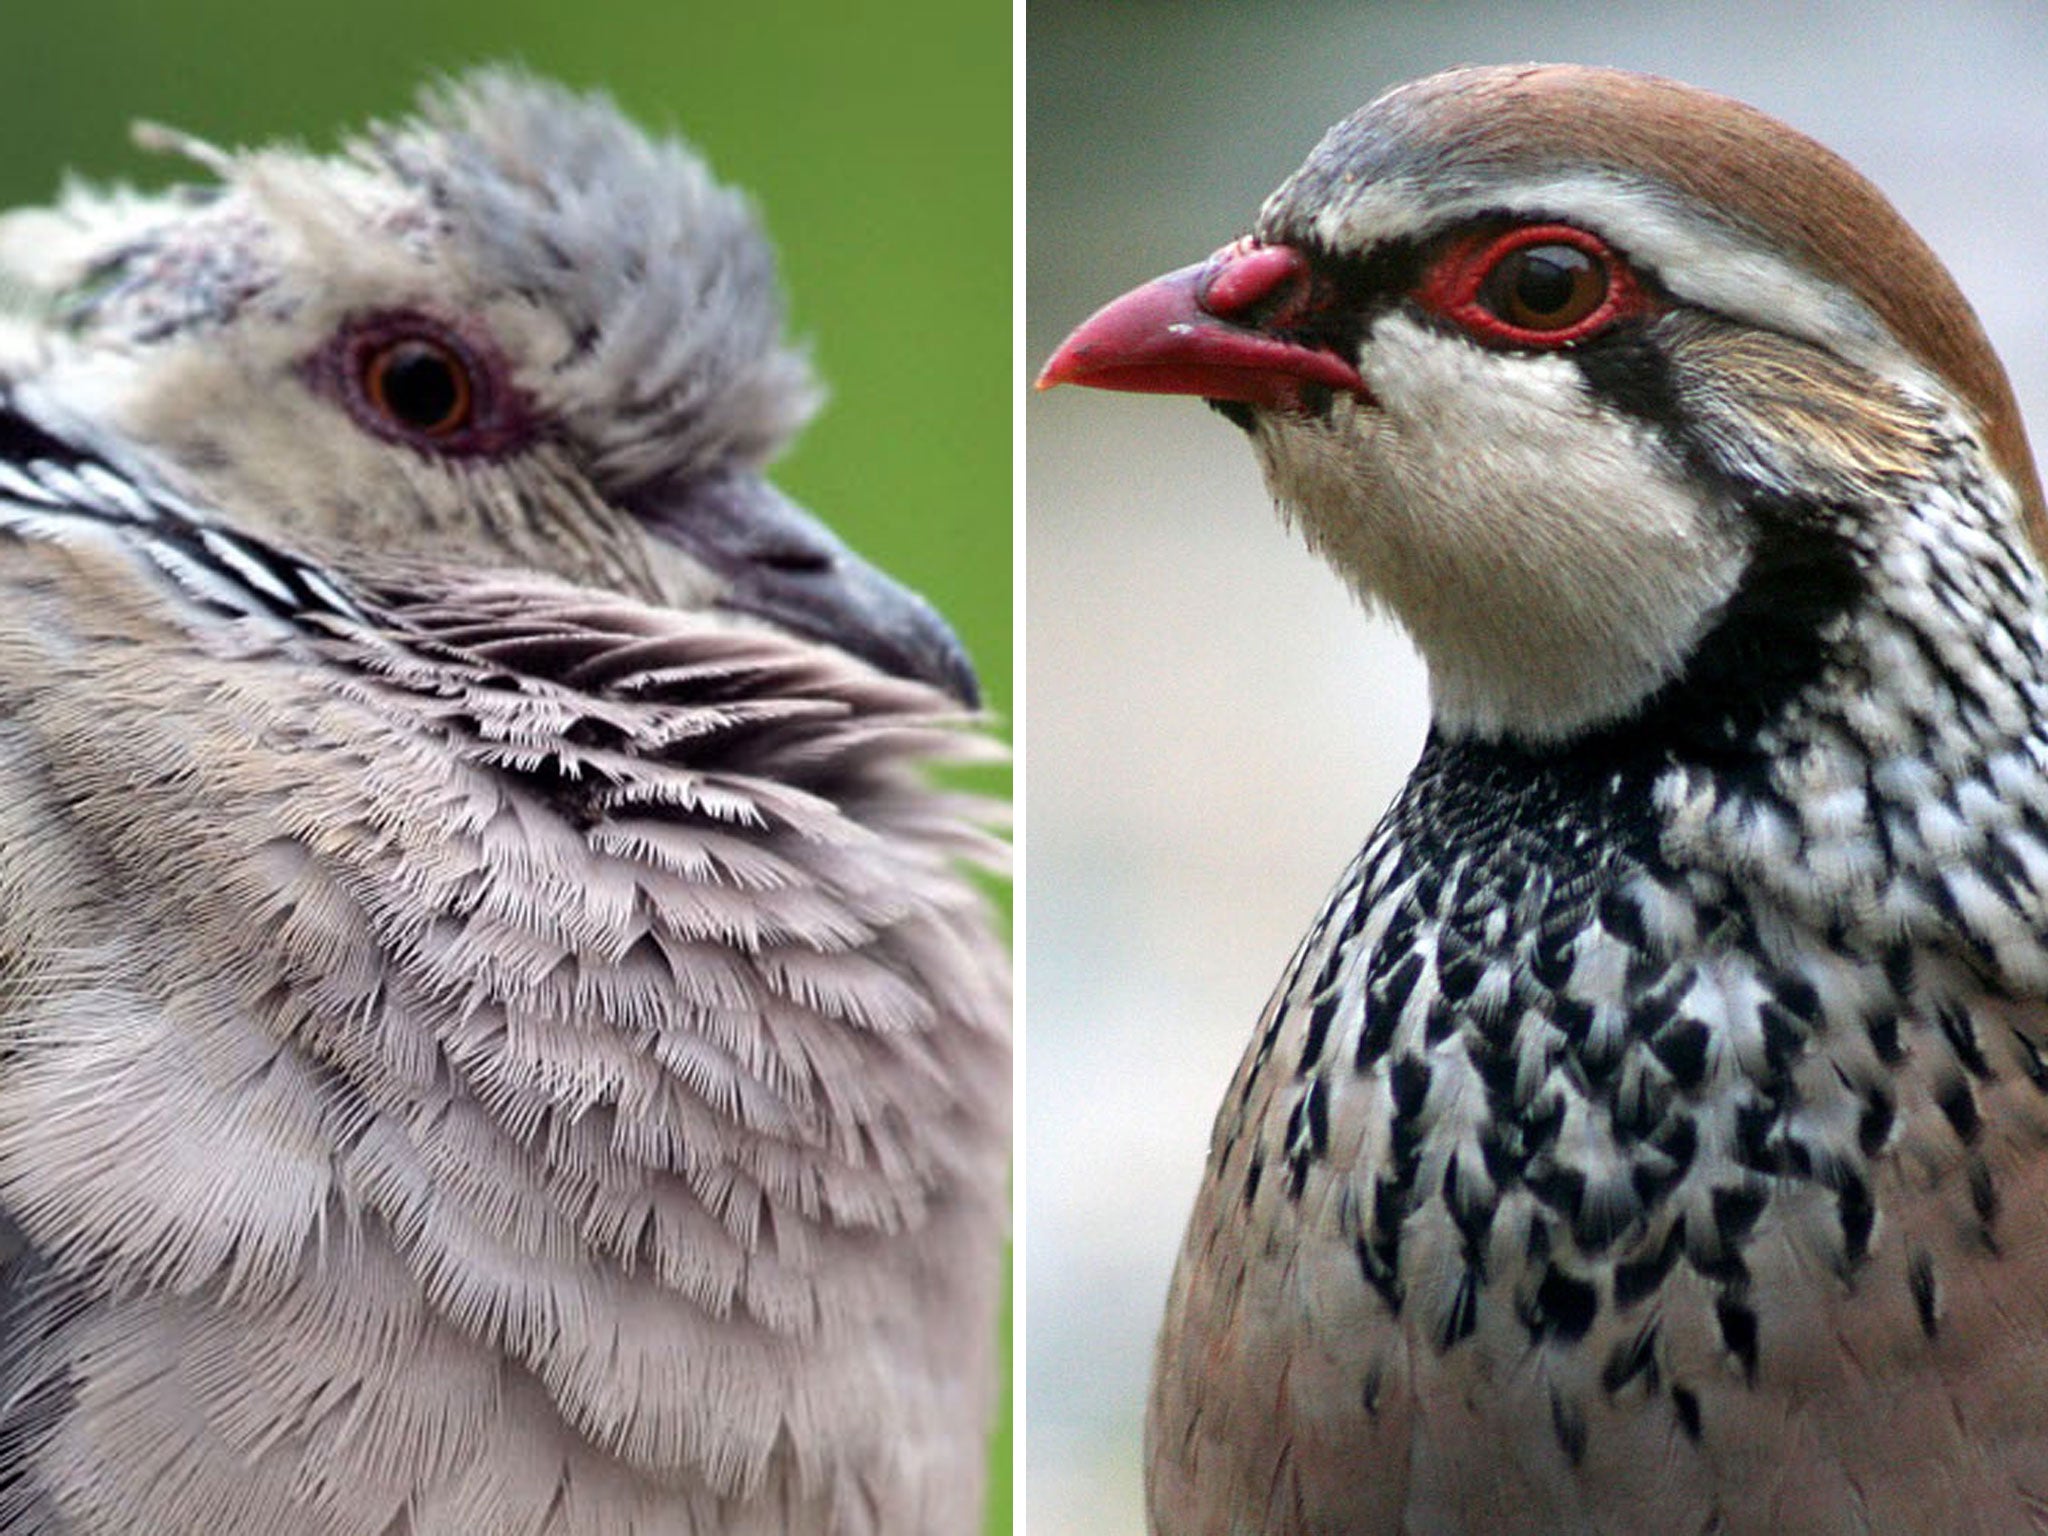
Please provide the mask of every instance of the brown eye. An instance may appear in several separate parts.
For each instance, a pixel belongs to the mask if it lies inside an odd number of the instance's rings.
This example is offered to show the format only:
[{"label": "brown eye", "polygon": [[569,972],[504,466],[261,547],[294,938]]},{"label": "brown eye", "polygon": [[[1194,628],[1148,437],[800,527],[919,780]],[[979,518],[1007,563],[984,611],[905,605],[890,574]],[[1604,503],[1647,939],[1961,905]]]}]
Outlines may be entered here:
[{"label": "brown eye", "polygon": [[531,443],[540,425],[529,396],[513,381],[511,364],[492,336],[479,325],[406,308],[359,313],[344,320],[304,366],[306,380],[317,390],[340,403],[359,427],[378,438],[438,457],[496,456]]},{"label": "brown eye", "polygon": [[1566,331],[1596,311],[1606,298],[1608,286],[1605,270],[1591,255],[1573,244],[1525,245],[1511,251],[1482,279],[1478,295],[1480,302],[1498,318],[1520,329],[1539,332]]},{"label": "brown eye", "polygon": [[400,337],[369,350],[363,361],[360,385],[365,401],[397,428],[435,438],[454,434],[470,423],[475,389],[465,360],[439,341],[422,337]]},{"label": "brown eye", "polygon": [[1518,349],[1550,350],[1574,347],[1623,322],[1652,315],[1662,307],[1657,297],[1622,254],[1591,232],[1560,223],[1544,222],[1505,228],[1490,223],[1452,236],[1427,266],[1411,297],[1423,308],[1446,319],[1483,345]]}]

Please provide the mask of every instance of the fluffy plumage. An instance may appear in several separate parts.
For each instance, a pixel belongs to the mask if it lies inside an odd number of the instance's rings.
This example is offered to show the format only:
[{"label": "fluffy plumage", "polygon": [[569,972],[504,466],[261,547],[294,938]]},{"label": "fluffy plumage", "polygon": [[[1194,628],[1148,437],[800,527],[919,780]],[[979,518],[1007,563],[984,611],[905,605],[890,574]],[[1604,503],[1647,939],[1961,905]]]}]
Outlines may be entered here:
[{"label": "fluffy plumage", "polygon": [[1167,1311],[1147,1432],[1150,1513],[1161,1532],[1852,1532],[2037,1529],[2048,1497],[2048,797],[2048,602],[2037,541],[2042,497],[2006,380],[1954,283],[1871,187],[1827,151],[1750,109],[1665,80],[1535,66],[1457,71],[1396,90],[1337,127],[1261,211],[1254,235],[1113,304],[1069,339],[1046,379],[1209,395],[1248,433],[1279,502],[1347,581],[1409,626],[1430,668],[1435,727],[1414,774],[1305,939],[1228,1094]]},{"label": "fluffy plumage", "polygon": [[0,1530],[14,1536],[265,1531],[287,1536],[968,1531],[977,1523],[1004,1219],[1008,1087],[1006,963],[966,867],[1000,863],[984,804],[933,788],[928,765],[978,757],[971,670],[940,619],[773,492],[760,471],[812,407],[807,369],[783,341],[771,257],[747,207],[681,145],[646,141],[604,103],[497,73],[456,84],[336,159],[198,149],[220,184],[154,198],[84,192],[0,226],[11,313],[0,333],[0,1052],[0,1206],[11,1242],[0,1366]]}]

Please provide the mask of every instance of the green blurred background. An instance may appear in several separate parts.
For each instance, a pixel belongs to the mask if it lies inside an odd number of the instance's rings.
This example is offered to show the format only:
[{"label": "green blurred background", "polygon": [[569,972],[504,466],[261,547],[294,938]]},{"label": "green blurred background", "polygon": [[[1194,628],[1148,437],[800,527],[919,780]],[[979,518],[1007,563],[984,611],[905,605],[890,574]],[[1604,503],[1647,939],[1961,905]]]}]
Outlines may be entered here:
[{"label": "green blurred background", "polygon": [[[777,481],[873,561],[926,594],[954,623],[980,669],[991,709],[1006,718],[1011,706],[1011,8],[1006,0],[925,0],[875,7],[779,0],[743,4],[358,1],[340,7],[266,0],[93,0],[9,6],[0,35],[0,206],[48,200],[64,171],[153,184],[184,171],[131,148],[126,125],[145,116],[226,144],[289,136],[321,147],[367,116],[402,113],[423,77],[488,60],[511,60],[578,86],[603,87],[644,124],[679,131],[757,199],[780,251],[796,334],[806,338],[832,394],[823,413],[777,470]],[[992,1455],[989,1531],[1011,1529],[1008,1411]]]}]

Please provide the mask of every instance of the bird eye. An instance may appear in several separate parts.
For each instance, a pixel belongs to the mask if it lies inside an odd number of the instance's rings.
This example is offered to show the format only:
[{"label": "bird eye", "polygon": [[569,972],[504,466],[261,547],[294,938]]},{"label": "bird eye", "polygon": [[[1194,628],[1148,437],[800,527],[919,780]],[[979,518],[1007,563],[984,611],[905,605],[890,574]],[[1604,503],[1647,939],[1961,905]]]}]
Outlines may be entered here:
[{"label": "bird eye", "polygon": [[1575,344],[1651,307],[1650,299],[1627,261],[1590,232],[1561,224],[1538,224],[1501,231],[1496,227],[1454,240],[1428,270],[1414,296],[1420,304],[1457,324],[1475,339],[1498,347],[1555,348]]},{"label": "bird eye", "polygon": [[509,364],[490,336],[473,326],[453,323],[407,309],[355,315],[344,321],[305,368],[314,388],[338,400],[359,426],[377,437],[441,457],[499,454],[524,445],[534,434],[536,423],[530,401],[511,380]]},{"label": "bird eye", "polygon": [[360,387],[366,401],[396,427],[435,439],[456,431],[470,421],[474,388],[464,359],[438,340],[424,337],[402,337],[369,350],[362,364]]},{"label": "bird eye", "polygon": [[1532,331],[1566,331],[1592,314],[1606,297],[1608,285],[1604,271],[1589,254],[1574,245],[1548,244],[1520,246],[1498,262],[1481,282],[1477,296],[1489,311],[1513,326]]}]

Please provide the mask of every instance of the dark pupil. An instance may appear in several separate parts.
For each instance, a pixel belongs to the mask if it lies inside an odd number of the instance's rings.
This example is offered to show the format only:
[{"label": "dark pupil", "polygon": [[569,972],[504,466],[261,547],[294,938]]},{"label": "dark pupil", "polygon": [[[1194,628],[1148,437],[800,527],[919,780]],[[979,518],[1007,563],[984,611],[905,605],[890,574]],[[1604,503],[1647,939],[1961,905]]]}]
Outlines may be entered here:
[{"label": "dark pupil", "polygon": [[1566,245],[1536,247],[1523,253],[1514,286],[1514,299],[1524,311],[1534,317],[1554,315],[1569,308],[1593,262],[1585,253]]},{"label": "dark pupil", "polygon": [[381,375],[382,395],[390,413],[408,424],[425,430],[447,424],[461,402],[461,386],[447,357],[426,344],[413,342],[396,345],[385,363]]}]

